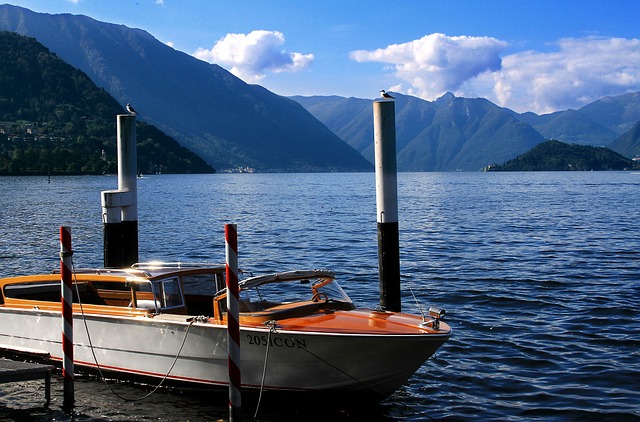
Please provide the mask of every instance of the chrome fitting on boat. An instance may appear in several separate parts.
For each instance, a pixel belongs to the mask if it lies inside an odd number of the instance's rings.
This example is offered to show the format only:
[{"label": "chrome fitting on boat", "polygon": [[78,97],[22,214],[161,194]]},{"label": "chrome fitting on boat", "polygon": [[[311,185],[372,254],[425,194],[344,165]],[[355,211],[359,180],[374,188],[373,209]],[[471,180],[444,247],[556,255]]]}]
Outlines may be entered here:
[{"label": "chrome fitting on boat", "polygon": [[435,307],[430,307],[428,311],[430,316],[433,318],[440,319],[444,319],[445,313],[446,315],[446,310],[444,309],[439,308]]},{"label": "chrome fitting on boat", "polygon": [[432,319],[432,326],[434,330],[438,330],[439,328],[439,324],[441,319],[444,319],[445,313],[446,315],[446,310],[441,308],[434,307],[430,307],[428,310],[429,315]]},{"label": "chrome fitting on boat", "polygon": [[195,316],[187,318],[186,321],[189,322],[195,322],[204,323],[208,322],[209,318],[203,315],[198,315],[200,316]]},{"label": "chrome fitting on boat", "polygon": [[275,333],[277,328],[277,321],[275,320],[270,320],[263,322],[263,324],[268,327],[271,333]]}]

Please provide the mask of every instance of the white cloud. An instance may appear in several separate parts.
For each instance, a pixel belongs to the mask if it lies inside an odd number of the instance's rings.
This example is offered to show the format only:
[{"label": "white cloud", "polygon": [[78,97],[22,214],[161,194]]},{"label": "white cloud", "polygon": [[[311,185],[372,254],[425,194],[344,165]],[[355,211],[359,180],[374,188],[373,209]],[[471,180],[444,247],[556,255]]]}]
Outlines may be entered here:
[{"label": "white cloud", "polygon": [[295,52],[289,53],[280,49],[286,40],[281,32],[275,31],[257,30],[246,34],[228,34],[220,40],[209,50],[200,48],[193,54],[197,58],[211,63],[215,63],[227,68],[234,74],[247,82],[254,83],[261,81],[266,75],[266,71],[277,72],[295,72],[307,68],[314,59],[313,54],[304,54]]},{"label": "white cloud", "polygon": [[393,45],[372,51],[353,51],[350,58],[359,62],[372,61],[392,64],[393,75],[401,82],[396,87],[408,87],[403,92],[432,101],[448,90],[459,96],[472,97],[484,97],[500,105],[520,112],[531,111],[542,113],[581,107],[604,96],[640,91],[640,39],[630,39],[595,37],[561,39],[554,43],[557,49],[551,52],[526,51],[500,57],[508,43],[489,37],[451,37],[441,34],[432,34],[415,41]]},{"label": "white cloud", "polygon": [[616,95],[627,92],[640,91],[640,40],[615,38],[589,37],[579,39],[573,38],[563,39],[555,43],[558,47],[557,51],[544,53],[533,51],[523,52],[504,57],[502,69],[489,77],[485,76],[469,83],[469,87],[487,96],[498,104],[520,111],[532,111],[544,113],[571,108],[578,108],[607,95]]},{"label": "white cloud", "polygon": [[401,44],[395,44],[372,51],[359,50],[351,52],[350,57],[357,62],[365,62],[370,61],[388,63],[392,65],[397,77],[409,83],[408,93],[427,99],[434,99],[448,91],[456,91],[468,80],[484,72],[500,70],[501,64],[500,52],[508,46],[505,42],[489,37],[480,37],[460,36],[450,37],[439,33],[435,33],[416,40]]}]

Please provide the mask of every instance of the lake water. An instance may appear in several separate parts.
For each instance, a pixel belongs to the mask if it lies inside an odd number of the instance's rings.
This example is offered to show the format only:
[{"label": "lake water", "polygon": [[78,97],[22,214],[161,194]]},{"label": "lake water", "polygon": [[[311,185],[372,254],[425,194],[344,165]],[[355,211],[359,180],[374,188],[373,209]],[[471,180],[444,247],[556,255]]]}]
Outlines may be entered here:
[{"label": "lake water", "polygon": [[[352,405],[337,407],[320,399],[304,405],[267,398],[261,405],[257,420],[625,420],[640,420],[640,174],[629,172],[564,173],[403,173],[399,175],[399,209],[404,312],[418,313],[409,286],[423,306],[443,306],[455,334],[399,392],[377,406]],[[224,223],[238,223],[240,267],[255,274],[294,269],[330,268],[336,271],[345,291],[360,305],[372,307],[378,304],[375,180],[372,174],[229,174],[144,177],[138,181],[140,260],[224,262]],[[102,228],[99,192],[118,188],[115,176],[90,177],[0,177],[0,277],[59,268],[59,225],[71,225],[76,267],[102,266]],[[51,406],[44,407],[42,382],[0,385],[0,421],[81,420],[192,421],[225,419],[228,414],[225,396],[205,396],[162,391],[144,401],[132,403],[115,398],[101,381],[83,377],[76,383],[76,412],[70,416],[62,412],[62,381],[54,376]],[[125,396],[143,396],[144,388],[118,383],[112,387]],[[256,404],[243,405],[244,419],[252,421]]]}]

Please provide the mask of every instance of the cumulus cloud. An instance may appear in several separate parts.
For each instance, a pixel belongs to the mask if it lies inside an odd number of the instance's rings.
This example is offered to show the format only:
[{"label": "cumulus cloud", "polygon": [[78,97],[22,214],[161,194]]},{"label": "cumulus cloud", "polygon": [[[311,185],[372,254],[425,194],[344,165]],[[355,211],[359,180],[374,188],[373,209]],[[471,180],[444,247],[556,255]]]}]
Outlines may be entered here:
[{"label": "cumulus cloud", "polygon": [[234,74],[247,82],[254,83],[261,81],[266,75],[266,71],[277,72],[294,72],[302,70],[308,67],[314,58],[313,54],[304,54],[296,52],[287,52],[281,49],[285,41],[284,35],[277,31],[255,30],[247,34],[228,34],[217,42],[210,50],[200,48],[194,53],[195,57],[211,63],[215,63],[227,68]]},{"label": "cumulus cloud", "polygon": [[490,80],[480,78],[468,86],[476,85],[476,90],[485,90],[490,87],[492,92],[486,91],[487,95],[495,98],[496,103],[521,111],[530,110],[543,113],[572,108],[578,108],[605,96],[640,90],[640,40],[615,38],[588,37],[579,39],[573,38],[562,39],[556,43],[557,51],[547,52],[526,51],[503,57],[503,68],[491,76]]},{"label": "cumulus cloud", "polygon": [[350,53],[351,58],[358,62],[379,62],[391,64],[397,77],[409,83],[408,93],[427,99],[434,99],[448,91],[456,91],[467,81],[485,72],[499,70],[501,66],[500,53],[508,46],[505,42],[489,37],[455,36],[451,37],[444,34],[435,33],[416,40],[401,44],[395,44],[372,51],[358,50]]},{"label": "cumulus cloud", "polygon": [[488,37],[447,36],[443,34],[431,34],[417,40],[401,44],[396,44],[372,51],[353,51],[350,58],[359,62],[372,61],[390,64],[394,75],[402,83],[396,85],[398,91],[432,100],[449,91],[459,96],[472,97],[485,97],[499,105],[522,112],[529,111],[544,113],[571,108],[578,108],[606,95],[616,95],[627,92],[640,91],[640,39],[630,39],[595,37],[561,39],[551,45],[557,48],[552,52],[526,51],[500,57],[507,46],[506,42]]}]

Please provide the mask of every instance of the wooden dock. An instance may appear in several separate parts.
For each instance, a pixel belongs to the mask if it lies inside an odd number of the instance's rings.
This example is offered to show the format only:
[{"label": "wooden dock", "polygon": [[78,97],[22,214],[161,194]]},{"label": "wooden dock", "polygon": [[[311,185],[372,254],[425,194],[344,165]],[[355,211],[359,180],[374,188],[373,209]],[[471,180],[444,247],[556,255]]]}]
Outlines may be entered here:
[{"label": "wooden dock", "polygon": [[2,358],[0,358],[0,384],[4,383],[44,379],[45,383],[45,400],[48,405],[51,397],[50,393],[51,377],[52,371],[55,367],[52,365],[46,365],[34,363],[20,362]]}]

